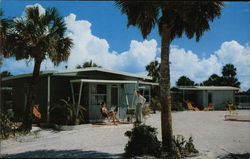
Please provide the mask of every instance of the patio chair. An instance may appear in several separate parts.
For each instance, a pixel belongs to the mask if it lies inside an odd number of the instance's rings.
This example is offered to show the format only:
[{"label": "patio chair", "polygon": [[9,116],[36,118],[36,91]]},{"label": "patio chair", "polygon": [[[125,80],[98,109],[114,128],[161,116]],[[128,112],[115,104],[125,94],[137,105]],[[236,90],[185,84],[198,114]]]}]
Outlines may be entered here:
[{"label": "patio chair", "polygon": [[195,107],[193,107],[191,102],[188,102],[186,103],[189,110],[200,111],[199,108]]},{"label": "patio chair", "polygon": [[33,114],[39,119],[41,119],[41,113],[39,111],[38,105],[34,105],[33,108]]},{"label": "patio chair", "polygon": [[215,106],[216,105],[210,102],[207,107],[206,107],[202,110],[206,111],[213,110]]},{"label": "patio chair", "polygon": [[225,103],[227,104],[227,109],[229,112],[231,116],[233,109],[234,111],[234,104],[229,102]]}]

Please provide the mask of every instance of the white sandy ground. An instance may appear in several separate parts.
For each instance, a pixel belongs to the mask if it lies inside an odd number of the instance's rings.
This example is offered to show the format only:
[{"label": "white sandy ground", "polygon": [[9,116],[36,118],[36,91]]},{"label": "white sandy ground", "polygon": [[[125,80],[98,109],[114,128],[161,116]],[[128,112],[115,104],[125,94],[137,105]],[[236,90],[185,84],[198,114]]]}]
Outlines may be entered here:
[{"label": "white sandy ground", "polygon": [[[127,130],[131,130],[133,126],[132,124],[111,125],[99,126],[94,126],[89,124],[74,126],[72,131],[54,131],[49,129],[45,130],[35,127],[33,127],[32,132],[38,132],[34,135],[21,136],[17,138],[12,138],[1,142],[1,157],[21,157],[25,158],[30,157],[52,157],[61,158],[65,157],[88,158],[122,158],[122,154],[124,153],[124,148],[129,139],[123,135]],[[174,135],[181,134],[187,138],[192,135],[196,147],[201,154],[197,157],[192,157],[196,159],[232,158],[228,154],[250,154],[250,122],[226,121],[224,119],[224,115],[229,113],[225,111],[195,112],[191,111],[185,111],[183,112],[172,112],[173,122],[173,131]],[[147,119],[145,123],[157,128],[159,133],[158,136],[161,140],[160,125],[160,111],[155,114],[151,114]],[[243,115],[250,115],[250,110],[237,110],[238,114]]]}]

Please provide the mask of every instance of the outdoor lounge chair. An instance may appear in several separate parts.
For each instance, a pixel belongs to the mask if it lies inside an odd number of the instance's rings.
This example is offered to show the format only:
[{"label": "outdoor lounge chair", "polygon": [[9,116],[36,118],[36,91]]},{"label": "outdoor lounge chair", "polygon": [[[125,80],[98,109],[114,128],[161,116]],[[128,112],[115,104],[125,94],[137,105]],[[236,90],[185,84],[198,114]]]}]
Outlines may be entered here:
[{"label": "outdoor lounge chair", "polygon": [[233,109],[234,111],[234,104],[229,102],[226,102],[227,106],[227,109],[229,112],[231,116]]},{"label": "outdoor lounge chair", "polygon": [[215,106],[216,105],[210,102],[207,107],[206,107],[202,110],[207,111],[214,109]]},{"label": "outdoor lounge chair", "polygon": [[189,110],[200,111],[199,108],[195,107],[193,107],[191,102],[188,102],[186,103]]},{"label": "outdoor lounge chair", "polygon": [[33,114],[39,119],[41,119],[41,113],[39,111],[38,105],[34,105],[33,108]]}]

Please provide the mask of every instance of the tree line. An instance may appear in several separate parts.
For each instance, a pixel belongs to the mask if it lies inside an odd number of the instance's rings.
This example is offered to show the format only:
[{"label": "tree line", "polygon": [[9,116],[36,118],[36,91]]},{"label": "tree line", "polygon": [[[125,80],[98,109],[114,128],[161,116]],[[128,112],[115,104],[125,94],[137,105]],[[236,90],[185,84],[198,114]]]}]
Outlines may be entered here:
[{"label": "tree line", "polygon": [[[229,86],[236,87],[240,88],[240,83],[237,78],[236,75],[237,75],[237,71],[236,67],[232,64],[225,64],[227,65],[223,66],[222,73],[221,71],[222,76],[216,75],[218,74],[213,74],[206,80],[200,83],[196,83],[188,77],[183,75],[176,81],[176,86]],[[148,71],[148,75],[152,77],[155,82],[158,82],[160,79],[160,75],[159,71],[160,67],[160,63],[156,60],[151,62],[146,66],[146,70]]]}]

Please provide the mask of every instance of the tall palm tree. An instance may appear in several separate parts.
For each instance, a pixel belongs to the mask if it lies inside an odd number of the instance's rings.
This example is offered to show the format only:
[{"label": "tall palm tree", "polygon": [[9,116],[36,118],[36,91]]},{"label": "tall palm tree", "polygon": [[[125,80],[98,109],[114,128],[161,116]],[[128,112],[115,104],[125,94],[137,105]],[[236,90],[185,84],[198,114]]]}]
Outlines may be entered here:
[{"label": "tall palm tree", "polygon": [[3,49],[2,45],[3,47],[5,43],[4,44],[6,37],[6,33],[9,28],[10,28],[11,24],[11,20],[7,19],[3,17],[4,13],[5,12],[1,9],[3,8],[0,8],[0,47],[1,45],[0,50],[0,67],[2,64],[2,57],[3,53]]},{"label": "tall palm tree", "polygon": [[154,82],[158,82],[159,80],[159,76],[160,66],[159,68],[160,64],[157,60],[150,62],[146,67],[147,72],[148,70],[148,76],[152,76]]},{"label": "tall palm tree", "polygon": [[190,79],[189,78],[185,76],[182,76],[177,80],[176,85],[179,86],[194,86],[195,84],[195,82]]},{"label": "tall palm tree", "polygon": [[77,69],[91,67],[97,67],[101,68],[101,66],[98,66],[96,63],[92,62],[92,60],[85,62],[81,65],[83,66],[79,65],[76,66]]},{"label": "tall palm tree", "polygon": [[181,37],[184,32],[188,38],[193,38],[195,35],[197,42],[206,30],[210,29],[209,25],[209,21],[213,21],[213,19],[221,14],[221,9],[223,6],[223,2],[210,1],[204,2],[195,1],[191,2],[180,1],[152,1],[144,0],[136,1],[129,0],[125,1],[121,0],[116,0],[116,6],[121,9],[122,13],[127,15],[128,21],[127,26],[135,26],[139,28],[144,38],[146,38],[149,34],[156,24],[158,24],[158,30],[161,37],[161,54],[160,77],[160,83],[161,103],[162,107],[161,116],[162,136],[163,146],[167,152],[171,152],[173,147],[172,140],[172,126],[171,107],[170,84],[169,52],[170,43],[174,38]]},{"label": "tall palm tree", "polygon": [[13,24],[12,28],[7,31],[5,43],[6,45],[3,46],[3,53],[5,57],[10,57],[15,56],[16,60],[25,59],[34,59],[34,66],[30,88],[28,93],[28,97],[22,128],[28,131],[31,129],[32,121],[32,107],[35,103],[36,99],[36,86],[39,80],[39,76],[40,68],[42,61],[47,58],[50,58],[52,62],[56,65],[63,61],[65,61],[68,59],[72,45],[73,45],[72,41],[69,37],[65,37],[66,25],[63,20],[63,17],[60,16],[55,8],[47,8],[44,13],[40,13],[38,7],[34,6],[25,9],[25,18],[17,18],[13,19]]}]

